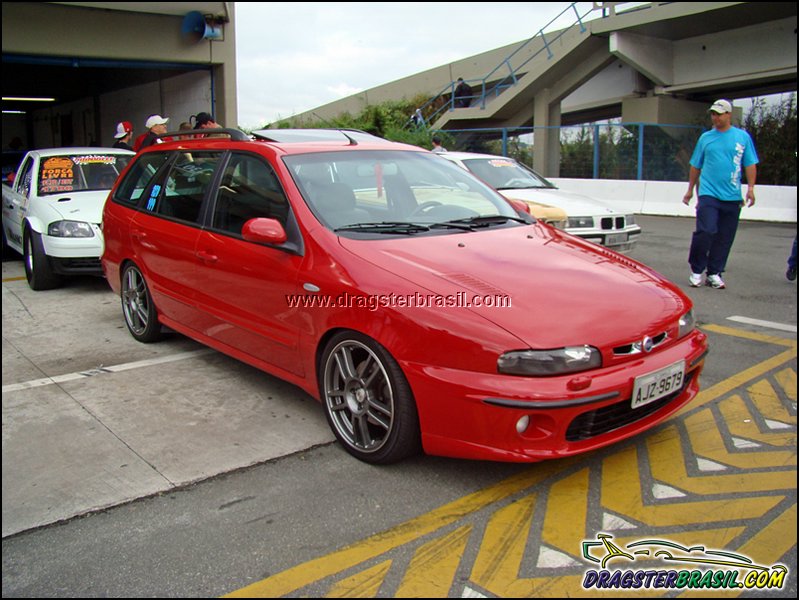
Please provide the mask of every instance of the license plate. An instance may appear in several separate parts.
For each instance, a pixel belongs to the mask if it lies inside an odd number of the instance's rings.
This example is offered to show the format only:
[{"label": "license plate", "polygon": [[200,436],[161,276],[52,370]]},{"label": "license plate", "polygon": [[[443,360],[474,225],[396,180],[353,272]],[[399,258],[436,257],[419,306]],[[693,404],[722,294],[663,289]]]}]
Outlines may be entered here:
[{"label": "license plate", "polygon": [[619,234],[615,234],[607,235],[605,239],[605,245],[610,246],[619,245],[628,242],[628,233],[621,233]]},{"label": "license plate", "polygon": [[685,364],[683,360],[674,364],[649,374],[637,377],[634,382],[631,407],[634,409],[658,400],[680,389],[683,385]]}]

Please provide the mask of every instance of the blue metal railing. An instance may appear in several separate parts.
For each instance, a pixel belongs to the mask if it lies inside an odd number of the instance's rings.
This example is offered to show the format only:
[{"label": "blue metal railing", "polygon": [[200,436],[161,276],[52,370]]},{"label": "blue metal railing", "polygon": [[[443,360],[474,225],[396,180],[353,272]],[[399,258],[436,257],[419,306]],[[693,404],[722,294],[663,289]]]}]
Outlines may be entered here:
[{"label": "blue metal railing", "polygon": [[[588,14],[593,11],[593,7],[581,15],[576,2],[571,4],[537,32],[534,36],[522,43],[506,58],[483,78],[467,80],[466,83],[479,89],[481,93],[456,99],[455,94],[457,82],[450,82],[432,98],[417,110],[414,116],[408,121],[418,126],[427,126],[438,118],[442,112],[456,109],[456,100],[467,99],[475,106],[474,100],[479,100],[480,109],[485,109],[487,99],[492,96],[497,97],[506,89],[513,87],[518,83],[519,73],[524,67],[545,51],[549,60],[554,56],[551,45],[574,27],[579,25],[581,34],[586,31],[583,21]],[[574,12],[577,20],[567,28],[552,32],[555,36],[548,39],[544,31],[570,11]],[[514,66],[513,61],[520,58],[525,49],[538,40],[542,41],[542,47]],[[506,68],[508,72],[503,76],[501,72]]]}]

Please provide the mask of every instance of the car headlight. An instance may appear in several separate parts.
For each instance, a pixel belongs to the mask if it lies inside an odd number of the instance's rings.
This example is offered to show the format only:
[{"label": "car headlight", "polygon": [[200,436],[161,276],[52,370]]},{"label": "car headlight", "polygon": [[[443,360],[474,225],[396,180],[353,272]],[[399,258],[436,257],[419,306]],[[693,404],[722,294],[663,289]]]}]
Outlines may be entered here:
[{"label": "car headlight", "polygon": [[94,237],[94,232],[90,224],[86,222],[70,221],[58,221],[50,224],[48,228],[48,235],[54,237],[77,238],[87,238]]},{"label": "car headlight", "polygon": [[547,350],[525,350],[506,352],[498,358],[498,372],[505,374],[532,376],[546,376],[568,374],[601,367],[602,363],[601,354],[598,349],[590,346],[578,346]]},{"label": "car headlight", "polygon": [[569,217],[567,228],[590,228],[594,226],[594,222],[593,217]]},{"label": "car headlight", "polygon": [[678,339],[683,337],[695,329],[695,320],[693,314],[693,310],[690,310],[682,316],[679,320],[679,324]]},{"label": "car headlight", "polygon": [[629,215],[625,215],[625,220],[627,225],[635,225],[636,223],[636,216],[633,214],[627,214]]}]

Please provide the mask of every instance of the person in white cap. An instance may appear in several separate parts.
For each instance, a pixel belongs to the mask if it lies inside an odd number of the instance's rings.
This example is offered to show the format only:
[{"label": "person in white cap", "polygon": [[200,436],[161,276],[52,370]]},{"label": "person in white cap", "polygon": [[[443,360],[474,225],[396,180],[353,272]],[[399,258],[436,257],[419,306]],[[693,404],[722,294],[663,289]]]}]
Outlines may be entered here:
[{"label": "person in white cap", "polygon": [[716,289],[723,289],[727,286],[720,276],[725,270],[728,257],[736,234],[742,205],[741,175],[745,174],[748,186],[745,198],[746,205],[750,207],[755,203],[756,166],[759,161],[752,139],[748,133],[731,125],[732,107],[729,101],[722,99],[715,101],[709,110],[714,128],[700,136],[690,161],[689,188],[682,201],[689,206],[698,183],[698,202],[696,212],[696,229],[693,234],[689,255],[690,272],[689,283],[693,288],[703,285],[703,274],[707,274],[706,285]]},{"label": "person in white cap", "polygon": [[134,149],[129,145],[133,134],[133,127],[131,123],[127,121],[124,121],[117,124],[115,135],[114,133],[115,142],[112,147],[128,150]]},{"label": "person in white cap", "polygon": [[137,140],[134,150],[138,151],[156,143],[161,143],[163,140],[157,136],[163,135],[167,131],[166,124],[170,119],[157,114],[155,114],[148,117],[144,126],[148,130],[146,134]]}]

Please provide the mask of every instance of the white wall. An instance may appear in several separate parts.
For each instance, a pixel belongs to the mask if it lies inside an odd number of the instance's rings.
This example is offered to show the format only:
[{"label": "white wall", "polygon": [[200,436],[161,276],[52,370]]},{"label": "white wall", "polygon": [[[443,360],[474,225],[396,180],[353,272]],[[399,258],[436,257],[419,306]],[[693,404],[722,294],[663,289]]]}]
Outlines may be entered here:
[{"label": "white wall", "polygon": [[[637,181],[551,178],[550,180],[562,189],[591,196],[604,201],[627,212],[641,214],[695,217],[696,197],[688,207],[681,202],[688,186],[686,182]],[[758,185],[755,189],[756,202],[754,207],[744,207],[741,214],[742,219],[758,221],[797,223],[797,187]]]}]

